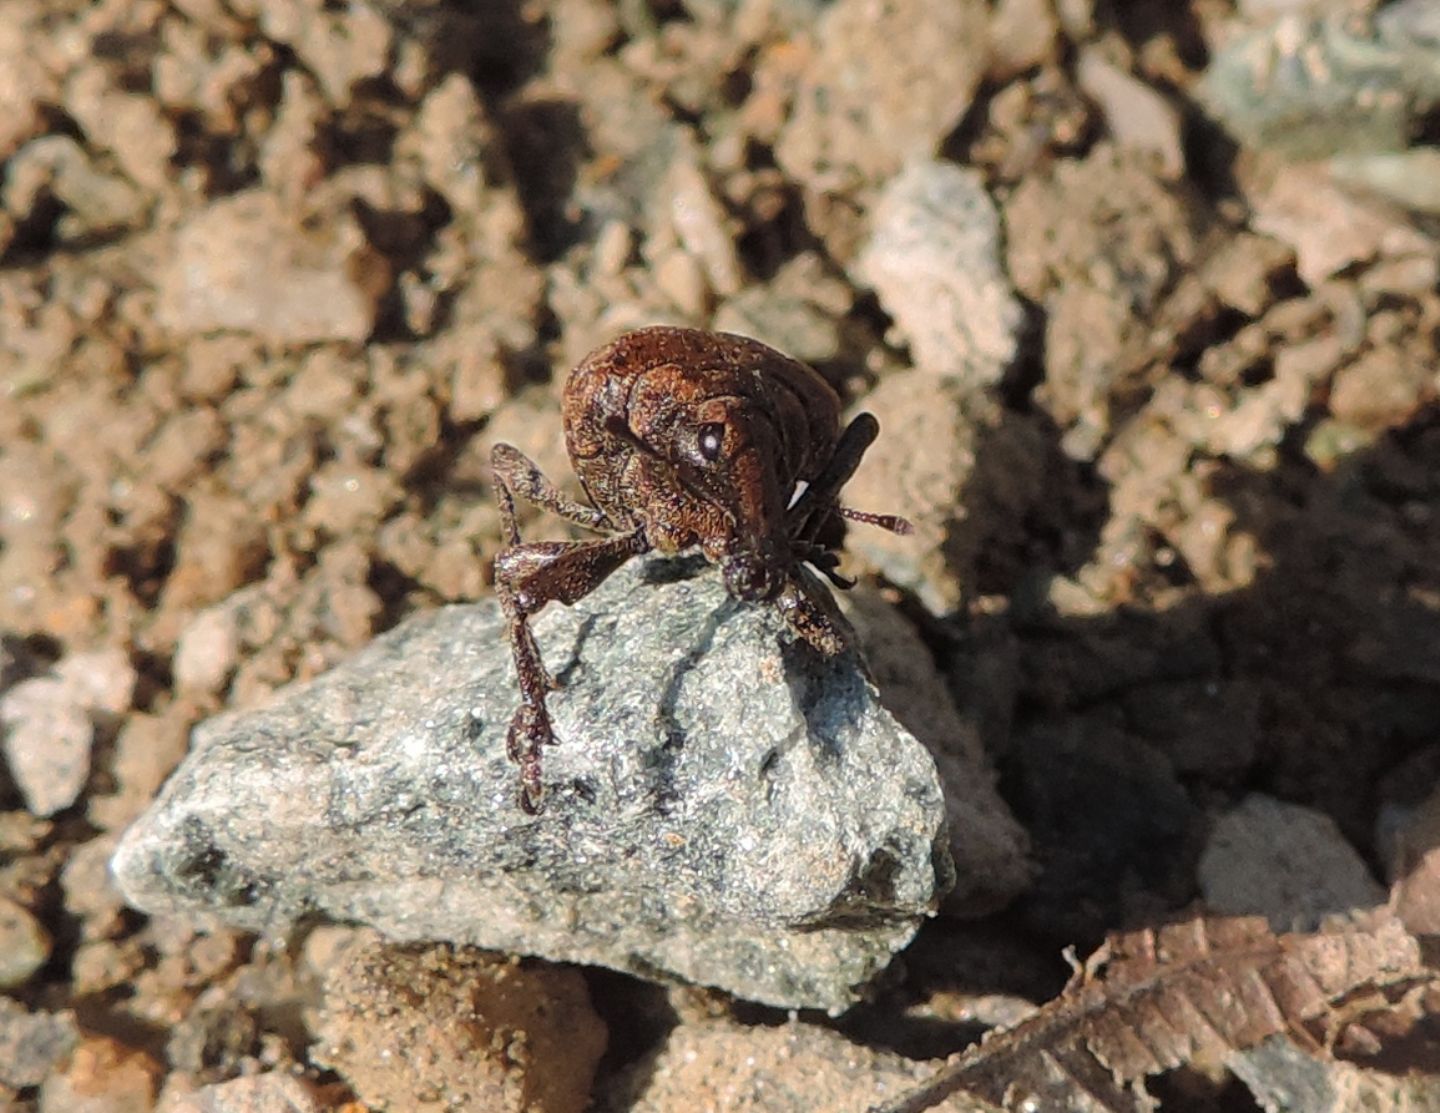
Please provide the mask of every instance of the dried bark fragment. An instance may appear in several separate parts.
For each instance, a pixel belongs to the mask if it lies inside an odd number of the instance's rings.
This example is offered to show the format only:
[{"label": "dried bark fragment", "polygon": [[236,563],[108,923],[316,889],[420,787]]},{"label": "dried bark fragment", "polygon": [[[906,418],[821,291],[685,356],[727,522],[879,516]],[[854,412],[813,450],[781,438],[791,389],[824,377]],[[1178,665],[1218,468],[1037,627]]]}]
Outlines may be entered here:
[{"label": "dried bark fragment", "polygon": [[1187,1063],[1222,1061],[1225,1055],[1281,1033],[1305,1033],[1318,1021],[1342,1019],[1336,1011],[1342,997],[1362,987],[1382,987],[1433,976],[1422,964],[1418,941],[1390,918],[1371,928],[1321,933],[1275,935],[1261,918],[1203,919],[1113,936],[1080,968],[1062,995],[1013,1028],[992,1034],[944,1068],[930,1083],[896,1103],[876,1108],[875,1113],[920,1113],[959,1091],[1006,1110],[1127,1111],[1152,1108],[1139,1083],[1147,1076]]}]

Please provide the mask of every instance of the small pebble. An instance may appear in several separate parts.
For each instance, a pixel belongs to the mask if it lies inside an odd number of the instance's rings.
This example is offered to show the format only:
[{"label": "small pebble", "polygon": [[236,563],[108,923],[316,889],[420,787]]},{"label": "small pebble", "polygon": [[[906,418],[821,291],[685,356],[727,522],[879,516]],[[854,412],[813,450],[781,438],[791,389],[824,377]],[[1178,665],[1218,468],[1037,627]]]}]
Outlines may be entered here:
[{"label": "small pebble", "polygon": [[136,679],[135,670],[122,650],[108,650],[74,655],[58,663],[52,676],[35,678],[15,686],[0,701],[0,728],[5,729],[5,752],[12,775],[32,814],[44,817],[61,812],[76,802],[89,777],[94,728],[91,717],[95,712],[116,716],[128,708]]},{"label": "small pebble", "polygon": [[40,1087],[39,1113],[151,1113],[162,1068],[152,1055],[106,1036],[86,1036],[66,1062],[63,1070],[51,1074]]},{"label": "small pebble", "polygon": [[38,920],[23,906],[0,895],[0,989],[12,989],[23,985],[48,961],[51,951],[50,937]]},{"label": "small pebble", "polygon": [[10,997],[0,996],[0,1085],[21,1089],[39,1085],[50,1073],[54,1066],[70,1052],[79,1038],[73,1015],[69,1013],[31,1012]]},{"label": "small pebble", "polygon": [[1315,930],[1324,915],[1368,908],[1383,902],[1386,893],[1329,816],[1257,793],[1249,796],[1217,820],[1199,862],[1199,881],[1209,912],[1227,915],[1265,915],[1276,931]]}]

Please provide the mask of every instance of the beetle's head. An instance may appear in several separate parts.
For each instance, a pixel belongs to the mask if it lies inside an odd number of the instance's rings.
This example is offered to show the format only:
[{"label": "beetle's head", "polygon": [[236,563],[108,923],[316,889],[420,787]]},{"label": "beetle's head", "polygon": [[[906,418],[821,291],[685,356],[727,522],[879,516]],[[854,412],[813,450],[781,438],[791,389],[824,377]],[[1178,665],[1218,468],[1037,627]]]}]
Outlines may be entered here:
[{"label": "beetle's head", "polygon": [[721,511],[719,528],[701,541],[708,558],[720,565],[729,592],[737,598],[749,601],[771,600],[782,588],[790,559],[789,544],[785,530],[786,486],[781,476],[781,447],[770,420],[739,399],[709,399],[680,433],[675,450],[682,481],[695,494]]}]

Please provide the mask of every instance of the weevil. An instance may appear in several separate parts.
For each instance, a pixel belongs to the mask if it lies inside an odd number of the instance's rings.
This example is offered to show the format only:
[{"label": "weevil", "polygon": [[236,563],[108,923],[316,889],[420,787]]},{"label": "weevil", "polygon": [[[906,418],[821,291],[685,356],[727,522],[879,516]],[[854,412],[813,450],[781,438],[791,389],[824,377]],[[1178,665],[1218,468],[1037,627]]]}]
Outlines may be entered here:
[{"label": "weevil", "polygon": [[[589,504],[569,499],[511,444],[496,443],[490,456],[505,544],[495,558],[494,580],[513,651],[521,701],[507,731],[507,754],[520,768],[519,806],[532,816],[542,809],[542,749],[556,741],[545,700],[557,683],[545,667],[529,619],[550,601],[573,605],[634,556],[652,551],[670,555],[696,548],[721,571],[728,592],[741,601],[774,604],[797,635],[823,656],[836,656],[848,646],[847,628],[826,588],[801,566],[808,564],[841,589],[854,584],[837,572],[840,519],[851,519],[905,534],[910,525],[898,516],[860,512],[838,504],[838,494],[879,432],[878,421],[864,412],[842,427],[840,399],[816,370],[753,339],[731,334],[658,326],[632,331],[591,353],[570,372],[561,397],[566,450]],[[514,512],[517,497],[605,538],[589,541],[522,541]]]}]

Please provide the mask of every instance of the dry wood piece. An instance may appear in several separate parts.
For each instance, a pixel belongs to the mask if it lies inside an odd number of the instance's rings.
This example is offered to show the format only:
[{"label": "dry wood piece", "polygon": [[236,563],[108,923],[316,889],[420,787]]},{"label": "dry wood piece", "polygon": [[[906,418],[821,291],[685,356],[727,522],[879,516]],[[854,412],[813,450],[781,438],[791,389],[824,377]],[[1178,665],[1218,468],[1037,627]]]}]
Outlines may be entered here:
[{"label": "dry wood piece", "polygon": [[1001,1109],[1119,1113],[1152,1107],[1138,1084],[1147,1076],[1187,1063],[1215,1062],[1278,1033],[1294,1033],[1313,1045],[1316,1021],[1335,1035],[1343,998],[1362,988],[1382,988],[1435,976],[1422,963],[1419,944],[1398,922],[1388,918],[1372,928],[1275,936],[1261,917],[1197,920],[1114,936],[1086,961],[1061,995],[1012,1028],[992,1034],[954,1060],[923,1087],[873,1113],[921,1113],[958,1091]]}]

